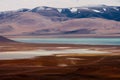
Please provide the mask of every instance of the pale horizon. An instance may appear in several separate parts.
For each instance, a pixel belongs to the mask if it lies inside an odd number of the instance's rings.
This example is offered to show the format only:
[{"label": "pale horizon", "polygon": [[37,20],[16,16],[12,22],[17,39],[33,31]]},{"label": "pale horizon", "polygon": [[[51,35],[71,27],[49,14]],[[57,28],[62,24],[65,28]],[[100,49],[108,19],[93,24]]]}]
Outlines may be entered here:
[{"label": "pale horizon", "polygon": [[1,0],[0,3],[0,11],[4,11],[15,10],[23,8],[30,8],[28,9],[34,8],[39,6],[43,6],[54,7],[59,8],[74,7],[86,6],[91,5],[101,5],[116,6],[120,6],[120,0],[88,0],[90,1],[86,0],[82,1],[84,0],[18,0],[20,1],[16,0]]}]

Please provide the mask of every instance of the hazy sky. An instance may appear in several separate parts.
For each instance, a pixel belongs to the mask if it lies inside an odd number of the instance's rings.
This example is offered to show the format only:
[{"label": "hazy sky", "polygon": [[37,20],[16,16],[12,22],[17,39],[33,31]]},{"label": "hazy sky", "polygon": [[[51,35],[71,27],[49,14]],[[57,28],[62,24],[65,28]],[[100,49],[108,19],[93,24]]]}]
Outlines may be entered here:
[{"label": "hazy sky", "polygon": [[77,7],[81,6],[90,5],[94,4],[94,5],[98,4],[102,4],[111,5],[120,6],[120,0],[0,0],[0,11],[13,10],[15,10],[21,8],[33,8],[39,6],[43,6],[58,7]]}]

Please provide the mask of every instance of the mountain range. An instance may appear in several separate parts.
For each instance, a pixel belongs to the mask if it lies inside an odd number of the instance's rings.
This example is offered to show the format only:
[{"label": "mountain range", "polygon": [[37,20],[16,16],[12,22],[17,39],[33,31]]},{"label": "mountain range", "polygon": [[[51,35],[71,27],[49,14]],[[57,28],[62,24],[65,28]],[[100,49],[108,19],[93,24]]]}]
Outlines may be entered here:
[{"label": "mountain range", "polygon": [[49,37],[54,35],[55,36],[64,37],[68,36],[72,37],[91,36],[102,36],[100,37],[106,36],[115,37],[120,36],[120,7],[118,6],[113,6],[99,5],[97,6],[86,6],[82,7],[66,8],[56,8],[43,6],[30,9],[25,8],[14,11],[10,11],[0,12],[0,35],[15,36],[49,36]]}]

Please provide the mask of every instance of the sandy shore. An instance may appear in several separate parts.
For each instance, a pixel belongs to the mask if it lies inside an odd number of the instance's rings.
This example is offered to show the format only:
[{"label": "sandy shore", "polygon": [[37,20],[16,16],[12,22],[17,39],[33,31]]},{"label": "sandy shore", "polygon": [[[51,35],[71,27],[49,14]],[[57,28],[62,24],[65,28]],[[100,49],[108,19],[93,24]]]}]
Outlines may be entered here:
[{"label": "sandy shore", "polygon": [[[54,55],[48,56],[42,56],[34,58],[28,59],[9,60],[0,60],[0,80],[119,80],[120,78],[120,68],[119,70],[120,64],[120,46],[116,46],[94,45],[75,45],[69,44],[71,45],[65,44],[35,44],[17,43],[0,43],[0,52],[4,52],[9,51],[7,52],[14,51],[29,51],[42,49],[47,50],[55,50],[74,49],[87,49],[100,51],[104,51],[111,52],[108,54],[101,54],[103,55],[98,54],[94,54],[90,55],[86,54],[71,54],[63,56],[58,56]],[[56,54],[59,55],[61,54]]]}]

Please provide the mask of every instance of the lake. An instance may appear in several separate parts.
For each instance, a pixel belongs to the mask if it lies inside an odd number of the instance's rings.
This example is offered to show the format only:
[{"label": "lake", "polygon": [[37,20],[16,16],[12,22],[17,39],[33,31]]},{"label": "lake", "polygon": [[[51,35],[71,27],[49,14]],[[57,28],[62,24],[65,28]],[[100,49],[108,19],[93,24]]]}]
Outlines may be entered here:
[{"label": "lake", "polygon": [[120,38],[13,38],[13,40],[21,42],[34,43],[50,43],[65,44],[82,44],[97,45],[120,45]]}]

